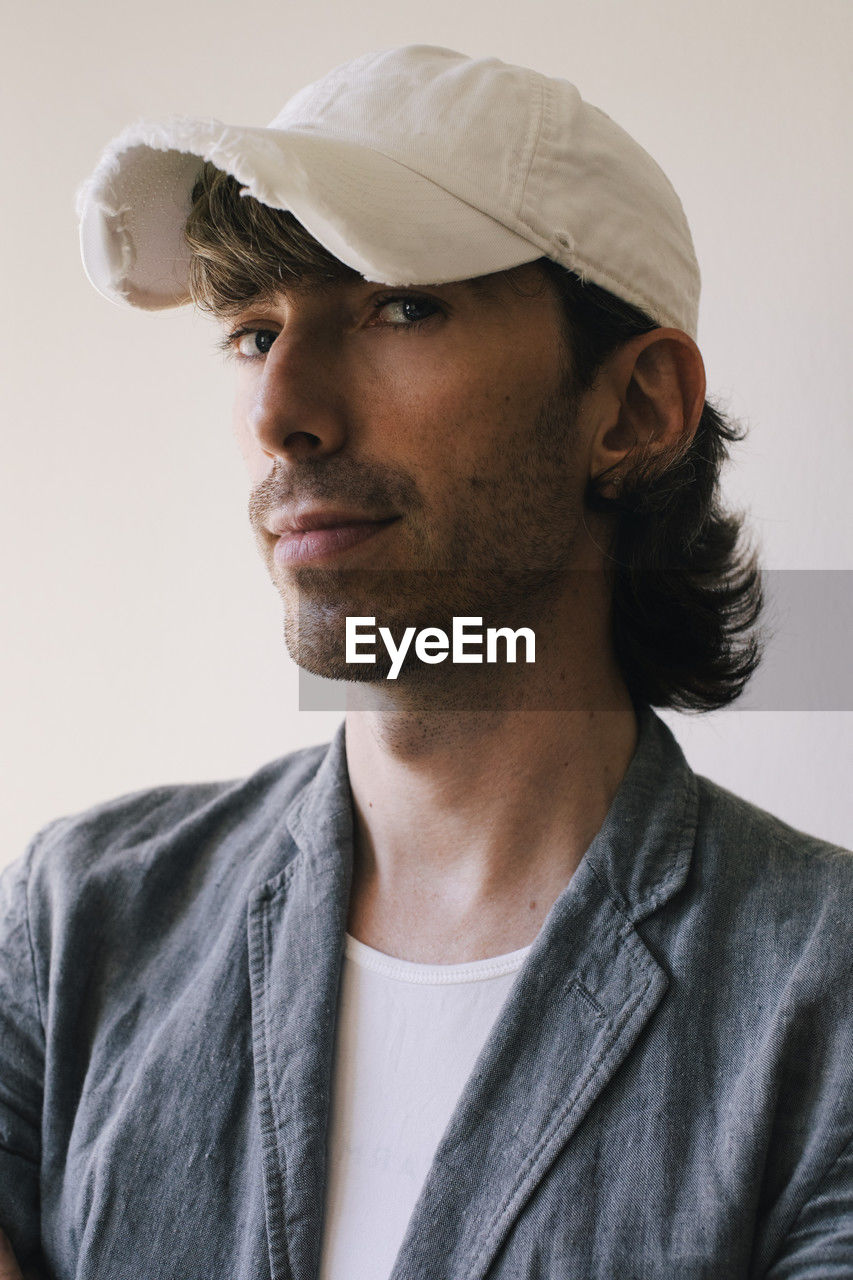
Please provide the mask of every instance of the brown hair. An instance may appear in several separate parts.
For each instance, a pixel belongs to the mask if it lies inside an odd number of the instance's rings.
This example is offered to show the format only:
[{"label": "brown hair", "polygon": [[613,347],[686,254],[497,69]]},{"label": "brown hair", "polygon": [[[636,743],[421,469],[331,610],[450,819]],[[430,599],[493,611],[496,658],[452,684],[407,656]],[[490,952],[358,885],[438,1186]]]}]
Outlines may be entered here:
[{"label": "brown hair", "polygon": [[[634,702],[691,711],[714,710],[735,701],[759,663],[761,651],[757,625],[764,602],[756,552],[743,544],[744,516],[724,510],[718,484],[730,443],[743,439],[743,430],[706,399],[694,439],[654,459],[637,458],[629,470],[621,469],[617,497],[602,495],[607,474],[587,483],[586,501],[590,510],[615,515],[615,532],[609,558],[612,587],[612,625],[616,657]],[[358,273],[335,258],[303,228],[293,215],[240,195],[240,183],[207,163],[195,187],[185,235],[191,250],[190,290],[197,307],[219,314],[234,312],[249,299],[268,297],[287,284],[320,284],[358,278]],[[603,362],[625,341],[658,327],[645,313],[546,258],[540,263],[562,300],[577,392],[591,387]]]}]

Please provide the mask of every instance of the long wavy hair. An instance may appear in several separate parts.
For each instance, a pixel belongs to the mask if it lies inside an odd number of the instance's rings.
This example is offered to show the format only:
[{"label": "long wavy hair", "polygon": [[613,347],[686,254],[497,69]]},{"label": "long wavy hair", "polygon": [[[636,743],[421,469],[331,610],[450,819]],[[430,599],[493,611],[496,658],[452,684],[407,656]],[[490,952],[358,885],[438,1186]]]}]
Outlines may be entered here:
[{"label": "long wavy hair", "polygon": [[[617,495],[605,496],[609,472],[589,481],[584,499],[589,510],[615,517],[607,564],[612,588],[611,617],[615,656],[634,702],[687,711],[715,710],[735,701],[758,665],[762,647],[758,624],[764,602],[757,554],[746,541],[743,514],[727,511],[720,498],[720,475],[730,444],[743,438],[744,430],[706,399],[694,438],[653,457],[640,454],[619,465]],[[241,193],[238,181],[206,162],[194,189],[185,234],[190,250],[190,292],[197,307],[217,315],[233,314],[249,300],[269,298],[289,285],[358,279],[358,273],[335,258],[287,211],[273,209]],[[561,297],[576,393],[591,389],[605,360],[624,343],[659,326],[647,314],[545,257],[539,263]]]}]

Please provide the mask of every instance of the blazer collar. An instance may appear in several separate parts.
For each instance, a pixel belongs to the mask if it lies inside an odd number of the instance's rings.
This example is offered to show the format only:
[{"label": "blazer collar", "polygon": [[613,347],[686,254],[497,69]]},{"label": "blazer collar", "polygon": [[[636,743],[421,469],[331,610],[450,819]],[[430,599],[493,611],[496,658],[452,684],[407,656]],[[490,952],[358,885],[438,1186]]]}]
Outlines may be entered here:
[{"label": "blazer collar", "polygon": [[[634,922],[644,919],[683,885],[689,868],[698,817],[697,781],[670,729],[650,706],[637,707],[638,739],[635,752],[600,829],[584,856],[620,909]],[[341,722],[314,777],[295,798],[287,810],[286,822],[297,846],[319,869],[332,863],[346,863],[346,874],[351,877],[353,849],[353,813],[346,758],[345,724]]]}]

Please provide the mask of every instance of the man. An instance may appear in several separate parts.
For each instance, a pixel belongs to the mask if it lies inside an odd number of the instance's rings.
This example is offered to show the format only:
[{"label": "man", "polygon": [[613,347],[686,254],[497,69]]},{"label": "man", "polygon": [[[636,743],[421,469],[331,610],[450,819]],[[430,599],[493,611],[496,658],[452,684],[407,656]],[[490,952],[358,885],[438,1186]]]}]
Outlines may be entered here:
[{"label": "man", "polygon": [[757,663],[758,573],[716,491],[719,467],[735,431],[709,406],[695,333],[699,275],[679,201],[653,160],[565,82],[444,50],[415,46],[355,60],[295,97],[267,131],[183,121],[131,130],[106,155],[83,197],[83,253],[92,282],[114,299],[155,308],[193,299],[216,315],[236,368],[235,428],[251,481],[250,519],[284,609],[287,647],[308,672],[349,682],[350,709],[332,744],[275,761],[245,781],[146,790],[50,825],[4,878],[0,1124],[0,1220],[20,1261],[59,1276],[501,1280],[540,1277],[837,1277],[853,1275],[849,979],[850,855],[795,830],[694,774],[652,705],[707,709],[733,700]]}]

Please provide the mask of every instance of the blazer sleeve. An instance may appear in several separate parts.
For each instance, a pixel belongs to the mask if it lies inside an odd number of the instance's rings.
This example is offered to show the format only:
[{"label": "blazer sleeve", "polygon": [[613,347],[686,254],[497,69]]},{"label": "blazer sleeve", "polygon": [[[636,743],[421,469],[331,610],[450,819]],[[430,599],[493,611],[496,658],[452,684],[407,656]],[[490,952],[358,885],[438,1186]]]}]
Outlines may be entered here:
[{"label": "blazer sleeve", "polygon": [[25,1264],[39,1253],[40,1241],[40,1166],[45,1046],[28,907],[29,870],[34,841],[29,853],[0,873],[0,1224],[8,1236],[19,1262]]},{"label": "blazer sleeve", "polygon": [[849,1280],[853,1273],[853,1137],[851,1137],[797,1217],[766,1276],[766,1280]]}]

